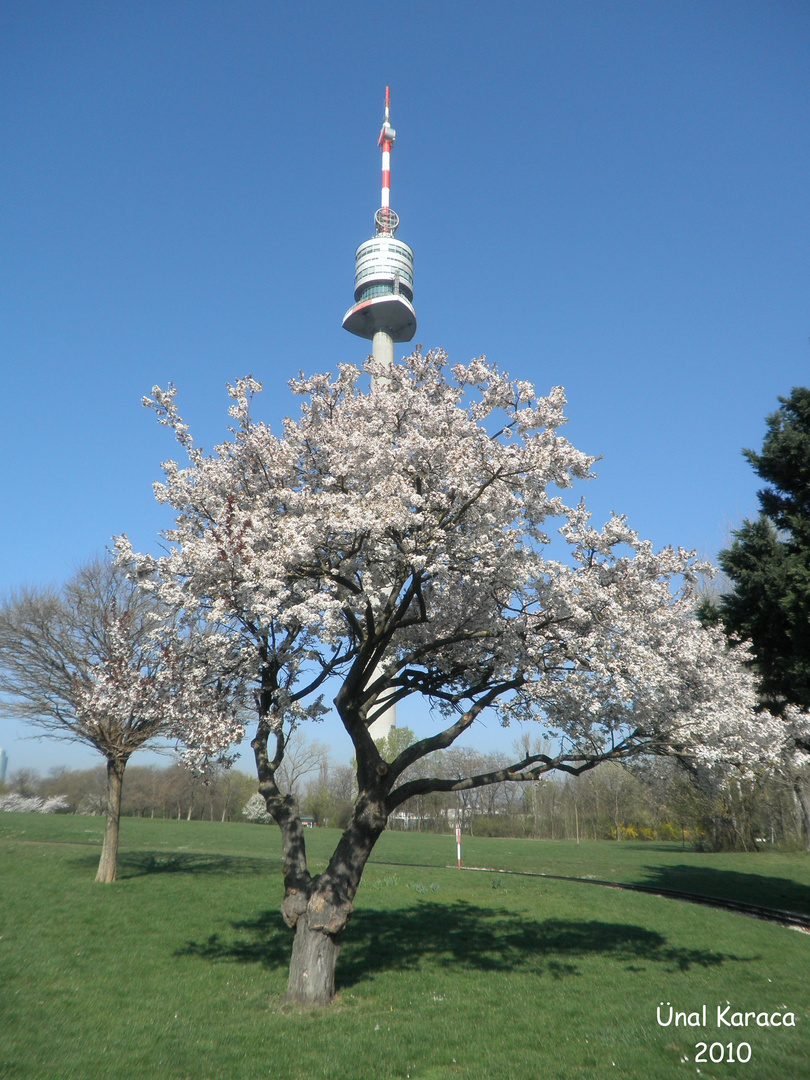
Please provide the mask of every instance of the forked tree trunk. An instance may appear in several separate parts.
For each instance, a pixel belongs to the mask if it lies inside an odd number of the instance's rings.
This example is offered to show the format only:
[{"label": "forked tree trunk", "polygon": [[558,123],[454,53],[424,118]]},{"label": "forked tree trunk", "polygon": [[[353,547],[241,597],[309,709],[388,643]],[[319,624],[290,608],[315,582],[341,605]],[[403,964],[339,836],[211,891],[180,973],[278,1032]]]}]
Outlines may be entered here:
[{"label": "forked tree trunk", "polygon": [[107,802],[105,835],[95,882],[110,883],[116,881],[117,873],[122,787],[125,765],[108,759],[107,768]]},{"label": "forked tree trunk", "polygon": [[297,886],[289,886],[281,908],[284,919],[295,931],[288,981],[287,1000],[307,1005],[327,1005],[335,996],[335,971],[344,930],[354,910],[353,901],[369,856],[387,821],[383,802],[363,795],[358,798],[352,820],[342,836],[326,870],[316,877],[301,880]]}]

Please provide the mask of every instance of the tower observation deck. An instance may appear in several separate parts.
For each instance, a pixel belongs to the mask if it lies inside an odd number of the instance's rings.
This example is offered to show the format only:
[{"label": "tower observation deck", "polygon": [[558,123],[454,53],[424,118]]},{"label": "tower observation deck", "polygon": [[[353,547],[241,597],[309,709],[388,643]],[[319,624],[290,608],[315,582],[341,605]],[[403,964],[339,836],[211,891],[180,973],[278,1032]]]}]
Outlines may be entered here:
[{"label": "tower observation deck", "polygon": [[383,125],[378,140],[382,153],[382,191],[381,206],[375,214],[375,236],[361,244],[356,251],[354,305],[344,316],[343,327],[351,333],[372,341],[374,356],[393,363],[393,343],[412,341],[416,331],[416,318],[413,306],[413,275],[414,257],[412,249],[395,236],[400,220],[390,206],[390,153],[396,134],[389,121],[390,88],[386,88],[386,101]]}]

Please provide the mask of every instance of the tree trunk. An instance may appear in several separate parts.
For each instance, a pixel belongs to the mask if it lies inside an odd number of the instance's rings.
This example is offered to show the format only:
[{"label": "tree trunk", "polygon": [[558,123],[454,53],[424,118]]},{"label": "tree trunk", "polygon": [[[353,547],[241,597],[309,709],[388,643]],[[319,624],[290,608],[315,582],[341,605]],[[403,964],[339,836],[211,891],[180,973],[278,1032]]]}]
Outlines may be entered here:
[{"label": "tree trunk", "polygon": [[325,871],[314,878],[300,873],[303,837],[299,819],[284,828],[286,894],[281,908],[284,920],[295,932],[288,982],[288,999],[306,1005],[324,1005],[330,1003],[335,994],[335,970],[343,932],[354,910],[353,901],[369,856],[387,821],[388,813],[382,799],[360,794],[351,821],[342,836]]},{"label": "tree trunk", "polygon": [[287,995],[289,1000],[312,1005],[325,1005],[331,1002],[335,993],[335,971],[343,932],[334,934],[310,927],[308,915],[304,914],[297,922],[290,963]]},{"label": "tree trunk", "polygon": [[96,882],[111,883],[116,881],[118,854],[122,788],[125,764],[107,760],[107,805],[105,834],[97,873],[95,878]]},{"label": "tree trunk", "polygon": [[794,792],[801,810],[804,825],[806,841],[806,848],[810,852],[810,794],[806,785],[801,780],[797,779],[794,782]]},{"label": "tree trunk", "polygon": [[[282,914],[288,925],[296,929],[289,970],[287,999],[305,1005],[325,1005],[331,1002],[335,993],[335,971],[344,930],[353,912],[353,903],[345,889],[339,889],[328,871],[309,882],[308,888],[288,890],[282,905]],[[349,890],[353,896],[362,873],[362,866],[352,868]]]}]

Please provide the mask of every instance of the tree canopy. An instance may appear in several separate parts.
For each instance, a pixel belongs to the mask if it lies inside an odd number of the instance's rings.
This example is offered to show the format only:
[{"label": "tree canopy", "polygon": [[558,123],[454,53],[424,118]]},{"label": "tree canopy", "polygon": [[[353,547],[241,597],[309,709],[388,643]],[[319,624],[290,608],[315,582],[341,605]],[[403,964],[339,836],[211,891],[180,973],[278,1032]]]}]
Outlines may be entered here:
[{"label": "tree canopy", "polygon": [[[185,449],[188,465],[167,461],[157,496],[175,510],[175,526],[164,534],[170,551],[160,558],[136,554],[122,536],[118,555],[166,605],[181,606],[189,618],[205,618],[224,643],[238,641],[244,673],[254,684],[258,723],[253,741],[260,790],[284,837],[285,918],[296,929],[289,992],[297,1000],[330,1000],[337,952],[365,863],[390,814],[414,795],[535,779],[551,769],[580,774],[603,761],[674,750],[710,764],[721,758],[743,762],[767,755],[775,731],[750,721],[754,686],[718,628],[703,628],[695,617],[695,580],[702,567],[690,552],[668,548],[657,552],[617,515],[596,529],[582,501],[569,504],[562,494],[590,476],[593,460],[560,436],[565,398],[561,387],[540,398],[530,383],[512,380],[482,358],[449,369],[443,352],[415,353],[394,368],[340,366],[337,375],[299,376],[290,386],[303,400],[299,417],[285,420],[280,435],[250,416],[258,384],[250,376],[230,386],[232,437],[206,456],[194,444],[170,387],[145,400]],[[358,792],[349,824],[325,872],[310,875],[299,811],[277,782],[290,727],[322,715],[325,686],[337,685],[334,706],[354,746]],[[520,721],[540,724],[548,742],[491,771],[455,777],[430,773],[430,753],[449,748],[487,713],[506,726]],[[368,729],[390,702],[421,697],[435,729],[384,759]],[[242,731],[225,717],[188,716],[182,737],[198,760],[232,742]],[[367,392],[360,380],[380,376]]]}]

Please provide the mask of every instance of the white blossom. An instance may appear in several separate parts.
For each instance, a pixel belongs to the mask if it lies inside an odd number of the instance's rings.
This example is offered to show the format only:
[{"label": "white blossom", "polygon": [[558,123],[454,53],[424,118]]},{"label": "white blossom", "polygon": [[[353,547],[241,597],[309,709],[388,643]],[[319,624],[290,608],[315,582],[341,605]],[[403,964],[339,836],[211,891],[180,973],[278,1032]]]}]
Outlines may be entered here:
[{"label": "white blossom", "polygon": [[[695,617],[694,581],[707,567],[684,549],[655,550],[618,515],[596,528],[582,501],[569,506],[564,493],[591,475],[593,461],[558,433],[565,422],[563,389],[539,398],[530,382],[512,380],[481,357],[453,368],[448,381],[444,353],[416,351],[367,392],[361,382],[375,364],[293,379],[290,389],[302,399],[299,417],[285,419],[279,435],[249,414],[259,384],[249,376],[229,386],[232,437],[206,456],[196,448],[175,404],[173,386],[146,400],[188,453],[188,466],[167,462],[157,496],[177,514],[164,557],[137,555],[124,536],[117,541],[118,554],[170,608],[207,620],[222,652],[238,641],[243,674],[254,683],[260,715],[272,718],[271,730],[323,715],[320,694],[327,675],[343,678],[342,715],[347,728],[347,685],[364,726],[372,722],[382,692],[423,696],[440,720],[495,709],[502,723],[538,720],[558,746],[560,767],[671,749],[709,765],[723,758],[748,769],[775,757],[785,726],[755,714],[752,679],[717,631],[703,629]],[[245,732],[242,714],[204,705],[199,709],[178,708],[177,727],[199,761],[223,751]],[[568,546],[568,559],[551,558],[546,550],[555,528]],[[93,694],[111,693],[101,681]]]},{"label": "white blossom", "polygon": [[37,796],[24,796],[18,793],[0,795],[0,812],[16,812],[55,813],[65,811],[69,808],[67,800],[64,796],[51,796],[46,798]]},{"label": "white blossom", "polygon": [[254,793],[242,809],[242,814],[248,821],[256,823],[267,824],[273,823],[271,815],[267,812],[265,800],[259,793]]}]

